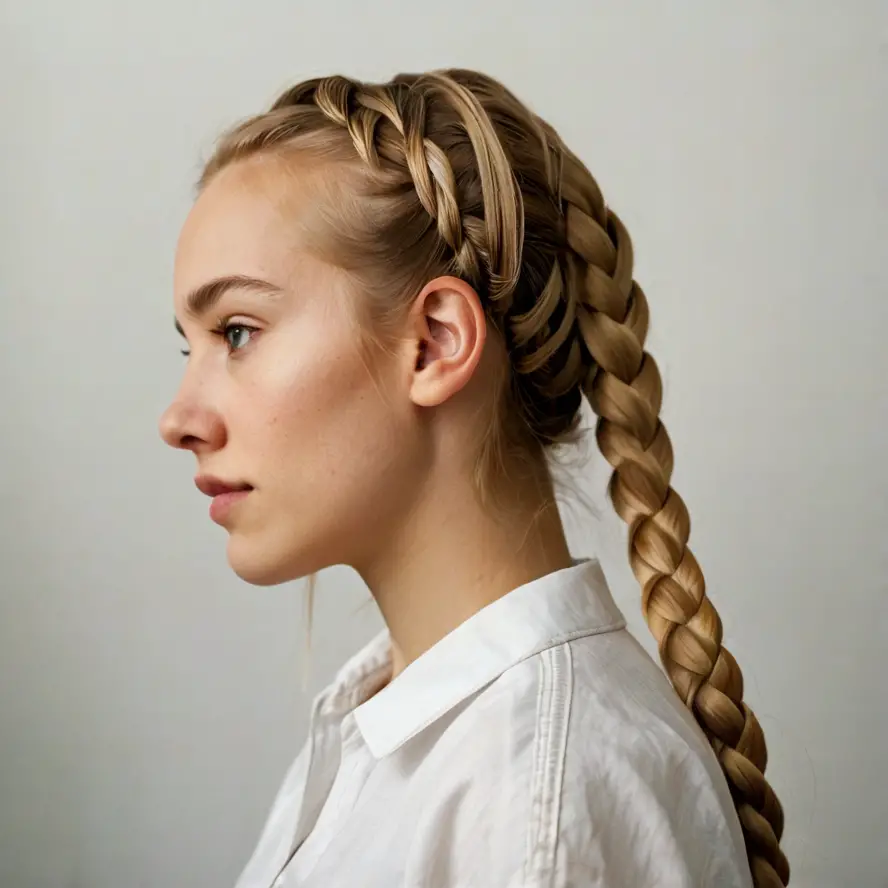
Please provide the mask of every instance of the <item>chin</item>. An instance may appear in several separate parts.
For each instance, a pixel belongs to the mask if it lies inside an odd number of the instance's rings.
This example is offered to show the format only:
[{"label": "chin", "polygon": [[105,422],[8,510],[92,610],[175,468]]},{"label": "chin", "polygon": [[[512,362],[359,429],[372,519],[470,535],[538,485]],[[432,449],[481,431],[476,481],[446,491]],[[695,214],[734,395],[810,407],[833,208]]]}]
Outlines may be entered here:
[{"label": "chin", "polygon": [[253,586],[269,587],[300,579],[320,569],[311,567],[302,552],[292,552],[281,553],[232,535],[228,540],[227,555],[229,565],[239,578]]}]

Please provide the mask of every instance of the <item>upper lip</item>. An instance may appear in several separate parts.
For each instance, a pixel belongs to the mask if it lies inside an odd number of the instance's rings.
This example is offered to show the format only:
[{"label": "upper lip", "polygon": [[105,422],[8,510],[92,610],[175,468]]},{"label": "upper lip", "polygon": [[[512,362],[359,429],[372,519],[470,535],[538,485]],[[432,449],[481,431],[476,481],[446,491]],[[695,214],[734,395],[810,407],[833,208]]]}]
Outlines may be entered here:
[{"label": "upper lip", "polygon": [[195,477],[195,484],[200,491],[206,495],[212,497],[232,492],[252,489],[252,485],[236,482],[232,483],[226,482],[212,476],[206,475],[199,475]]}]

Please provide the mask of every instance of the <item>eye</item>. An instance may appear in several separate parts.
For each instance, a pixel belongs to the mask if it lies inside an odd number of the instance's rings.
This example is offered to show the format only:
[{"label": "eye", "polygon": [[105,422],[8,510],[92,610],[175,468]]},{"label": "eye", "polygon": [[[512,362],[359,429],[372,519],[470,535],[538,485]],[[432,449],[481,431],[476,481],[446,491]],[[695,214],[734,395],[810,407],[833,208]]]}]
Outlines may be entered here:
[{"label": "eye", "polygon": [[[212,333],[224,339],[230,355],[244,350],[250,343],[252,334],[258,332],[258,328],[239,323],[222,323]],[[187,358],[192,352],[188,349],[182,349],[181,354]]]},{"label": "eye", "polygon": [[225,338],[230,352],[242,351],[250,342],[250,336],[257,329],[243,324],[233,323],[224,325],[218,332]]}]

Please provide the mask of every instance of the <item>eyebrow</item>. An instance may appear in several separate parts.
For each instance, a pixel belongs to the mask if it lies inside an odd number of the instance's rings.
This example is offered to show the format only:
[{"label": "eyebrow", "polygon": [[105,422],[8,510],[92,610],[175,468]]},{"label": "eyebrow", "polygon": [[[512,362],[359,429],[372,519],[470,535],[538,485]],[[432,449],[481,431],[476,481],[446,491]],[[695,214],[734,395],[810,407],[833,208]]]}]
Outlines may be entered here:
[{"label": "eyebrow", "polygon": [[[283,292],[280,287],[261,279],[243,275],[230,275],[216,278],[200,285],[190,292],[186,298],[186,310],[189,315],[196,318],[203,316],[215,306],[226,292],[233,289],[250,291],[257,294],[271,297],[280,296]],[[184,337],[184,331],[178,319],[174,318],[175,329]]]}]

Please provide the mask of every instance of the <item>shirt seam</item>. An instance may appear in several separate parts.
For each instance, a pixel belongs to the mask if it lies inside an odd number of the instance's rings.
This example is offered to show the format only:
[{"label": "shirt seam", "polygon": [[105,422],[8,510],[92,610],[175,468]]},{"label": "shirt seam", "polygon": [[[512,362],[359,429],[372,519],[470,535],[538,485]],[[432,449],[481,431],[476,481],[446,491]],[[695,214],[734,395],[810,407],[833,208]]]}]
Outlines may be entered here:
[{"label": "shirt seam", "polygon": [[537,717],[538,731],[533,753],[531,777],[531,800],[523,883],[541,888],[551,888],[554,878],[568,731],[572,699],[573,667],[570,645],[565,642],[540,652],[539,683],[537,698]]}]

